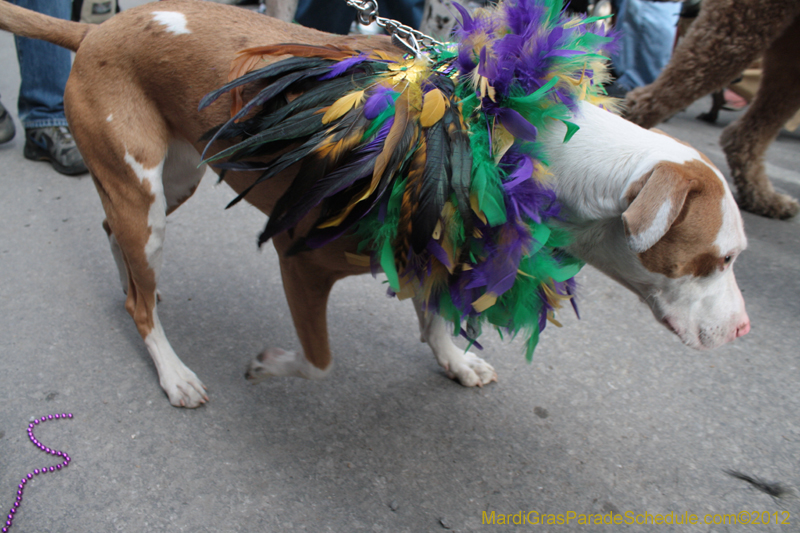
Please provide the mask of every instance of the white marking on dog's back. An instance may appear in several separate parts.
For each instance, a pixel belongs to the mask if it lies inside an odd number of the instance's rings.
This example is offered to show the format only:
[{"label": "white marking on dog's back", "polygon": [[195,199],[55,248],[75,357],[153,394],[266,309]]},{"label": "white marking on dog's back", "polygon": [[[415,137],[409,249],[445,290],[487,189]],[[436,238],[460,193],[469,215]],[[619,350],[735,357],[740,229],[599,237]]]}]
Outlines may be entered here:
[{"label": "white marking on dog's back", "polygon": [[110,123],[111,121],[112,123],[113,118],[113,114],[109,114],[107,118],[106,117],[106,121]]},{"label": "white marking on dog's back", "polygon": [[186,34],[192,33],[187,28],[187,21],[185,15],[179,12],[161,11],[154,11],[153,14],[155,20],[161,24],[167,27],[167,31],[171,32],[177,35]]}]

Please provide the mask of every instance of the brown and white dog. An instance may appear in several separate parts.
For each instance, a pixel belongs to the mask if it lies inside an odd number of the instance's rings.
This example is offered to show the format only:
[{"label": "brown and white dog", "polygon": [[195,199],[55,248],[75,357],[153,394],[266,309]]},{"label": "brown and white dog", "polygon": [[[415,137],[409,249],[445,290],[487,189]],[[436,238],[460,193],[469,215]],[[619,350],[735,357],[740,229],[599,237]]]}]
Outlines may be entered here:
[{"label": "brown and white dog", "polygon": [[754,60],[763,54],[763,77],[758,93],[743,116],[724,129],[720,140],[732,173],[739,204],[743,209],[764,216],[783,219],[795,216],[800,210],[800,204],[788,195],[775,191],[765,171],[763,159],[767,150],[784,125],[800,108],[800,57],[800,2],[793,0],[704,0],[700,13],[676,49],[668,65],[652,84],[632,90],[626,97],[626,118],[646,128],[654,126],[703,96],[725,87],[743,72]]},{"label": "brown and white dog", "polygon": [[[159,322],[155,301],[167,215],[192,195],[205,170],[198,167],[201,135],[227,118],[231,100],[223,98],[204,112],[196,111],[201,97],[224,84],[232,61],[243,48],[274,43],[347,44],[357,48],[385,49],[391,45],[386,38],[332,36],[236,8],[195,0],[169,0],[126,10],[98,27],[57,20],[0,1],[0,29],[53,42],[77,52],[65,97],[68,120],[100,195],[107,219],[104,223],[127,297],[125,303],[156,365],[161,385],[174,406],[196,407],[208,400],[202,381],[176,356]],[[557,126],[540,134],[550,149],[551,172],[576,240],[569,251],[595,266],[643,298],[658,319],[692,348],[713,348],[748,332],[750,324],[732,269],[736,256],[747,246],[742,221],[732,195],[721,173],[695,150],[668,137],[642,129],[604,110],[583,104],[574,120],[582,128],[567,145],[561,142],[565,132]],[[273,240],[279,254],[285,292],[303,351],[299,354],[269,348],[251,363],[248,374],[254,382],[268,376],[324,377],[332,368],[326,323],[326,302],[335,280],[367,271],[347,262],[344,252],[355,248],[355,243],[346,237],[313,251],[285,257],[291,238],[284,233]],[[468,386],[483,385],[497,378],[492,367],[476,356],[455,346],[444,321],[417,308],[422,335],[449,376]],[[246,198],[267,215],[297,171],[291,168]],[[237,193],[252,182],[252,173],[228,173],[224,179]],[[297,230],[302,235],[317,216],[312,212]]]}]

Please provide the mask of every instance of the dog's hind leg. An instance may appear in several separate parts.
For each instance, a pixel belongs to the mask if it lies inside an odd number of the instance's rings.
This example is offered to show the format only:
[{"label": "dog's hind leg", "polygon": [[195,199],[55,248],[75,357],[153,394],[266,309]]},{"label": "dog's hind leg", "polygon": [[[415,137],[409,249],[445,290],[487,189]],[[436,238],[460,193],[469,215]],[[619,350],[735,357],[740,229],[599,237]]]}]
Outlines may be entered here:
[{"label": "dog's hind leg", "polygon": [[[109,119],[105,125],[90,117],[86,118],[79,115],[70,120],[73,131],[89,167],[103,205],[107,218],[105,223],[116,259],[120,262],[120,275],[127,278],[126,309],[133,318],[157,369],[160,384],[173,406],[196,407],[208,400],[202,382],[177,356],[166,337],[157,313],[157,282],[162,263],[162,251],[166,225],[166,214],[170,201],[163,182],[169,143],[165,128],[161,132],[152,127],[149,136],[120,136],[118,131],[97,131],[114,127]],[[122,128],[132,128],[136,119],[146,114],[143,107],[136,117],[119,118]],[[101,146],[80,140],[94,138],[110,139]],[[159,125],[157,117],[150,115],[151,124]]]},{"label": "dog's hind leg", "polygon": [[497,380],[497,375],[493,367],[474,354],[457,347],[453,342],[444,319],[438,315],[426,312],[418,300],[414,298],[414,304],[419,321],[421,341],[429,344],[437,361],[449,378],[457,380],[464,386],[481,386]]},{"label": "dog's hind leg", "polygon": [[122,288],[124,294],[127,294],[128,290],[128,273],[123,253],[109,225],[107,220],[103,220],[102,226],[107,235],[113,258],[114,258],[118,271]]},{"label": "dog's hind leg", "polygon": [[743,116],[723,130],[720,141],[727,158],[737,192],[737,201],[742,209],[767,217],[783,219],[796,215],[800,209],[798,202],[789,196],[775,191],[765,171],[764,164],[765,153],[784,125],[800,108],[800,92],[796,86],[800,77],[800,64],[796,56],[800,46],[800,16],[792,24],[770,47],[765,54],[763,64],[763,76],[757,95]]},{"label": "dog's hind leg", "polygon": [[[199,165],[201,157],[191,144],[185,141],[174,139],[169,146],[163,172],[164,193],[166,202],[166,214],[168,215],[176,209],[190,197],[195,192],[206,169],[206,165]],[[107,235],[114,260],[117,266],[123,291],[127,295],[129,282],[127,269],[122,251],[117,240],[106,219],[102,225]],[[157,301],[161,300],[160,293],[157,293]]]}]

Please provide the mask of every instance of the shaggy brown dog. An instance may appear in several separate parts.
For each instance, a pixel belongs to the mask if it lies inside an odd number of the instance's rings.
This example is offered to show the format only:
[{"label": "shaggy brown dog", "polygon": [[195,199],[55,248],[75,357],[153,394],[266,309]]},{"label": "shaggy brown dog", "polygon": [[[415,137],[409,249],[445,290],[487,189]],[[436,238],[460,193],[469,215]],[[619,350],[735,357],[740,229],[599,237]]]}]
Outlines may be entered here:
[{"label": "shaggy brown dog", "polygon": [[670,62],[653,84],[632,90],[627,96],[625,117],[640,126],[650,128],[702,97],[729,84],[756,58],[763,54],[763,80],[757,95],[743,116],[723,130],[721,141],[737,191],[737,199],[741,209],[772,218],[788,218],[798,214],[800,206],[795,199],[775,191],[765,172],[763,160],[765,152],[784,124],[800,107],[800,3],[796,0],[704,0],[700,14],[675,51]]}]

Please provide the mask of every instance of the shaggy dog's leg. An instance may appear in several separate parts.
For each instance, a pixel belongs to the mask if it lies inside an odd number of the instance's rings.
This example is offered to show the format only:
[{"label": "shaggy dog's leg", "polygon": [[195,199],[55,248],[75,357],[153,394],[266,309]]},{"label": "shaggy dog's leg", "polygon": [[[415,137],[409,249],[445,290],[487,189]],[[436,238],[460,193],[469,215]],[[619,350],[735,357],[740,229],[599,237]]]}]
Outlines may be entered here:
[{"label": "shaggy dog's leg", "polygon": [[706,0],[698,17],[676,49],[669,63],[653,84],[638,88],[628,93],[625,103],[625,118],[645,128],[651,128],[701,97],[726,86],[769,46],[770,42],[789,25],[800,9],[794,0],[768,0],[736,3],[731,0]]},{"label": "shaggy dog's leg", "polygon": [[767,51],[764,58],[763,79],[756,97],[742,117],[724,130],[720,140],[728,161],[737,191],[737,201],[742,209],[771,218],[788,218],[797,214],[800,206],[796,200],[786,195],[775,192],[765,172],[763,159],[766,151],[783,126],[800,108],[800,91],[797,86],[800,76],[800,64],[796,56],[800,46],[800,19],[799,17]]}]

